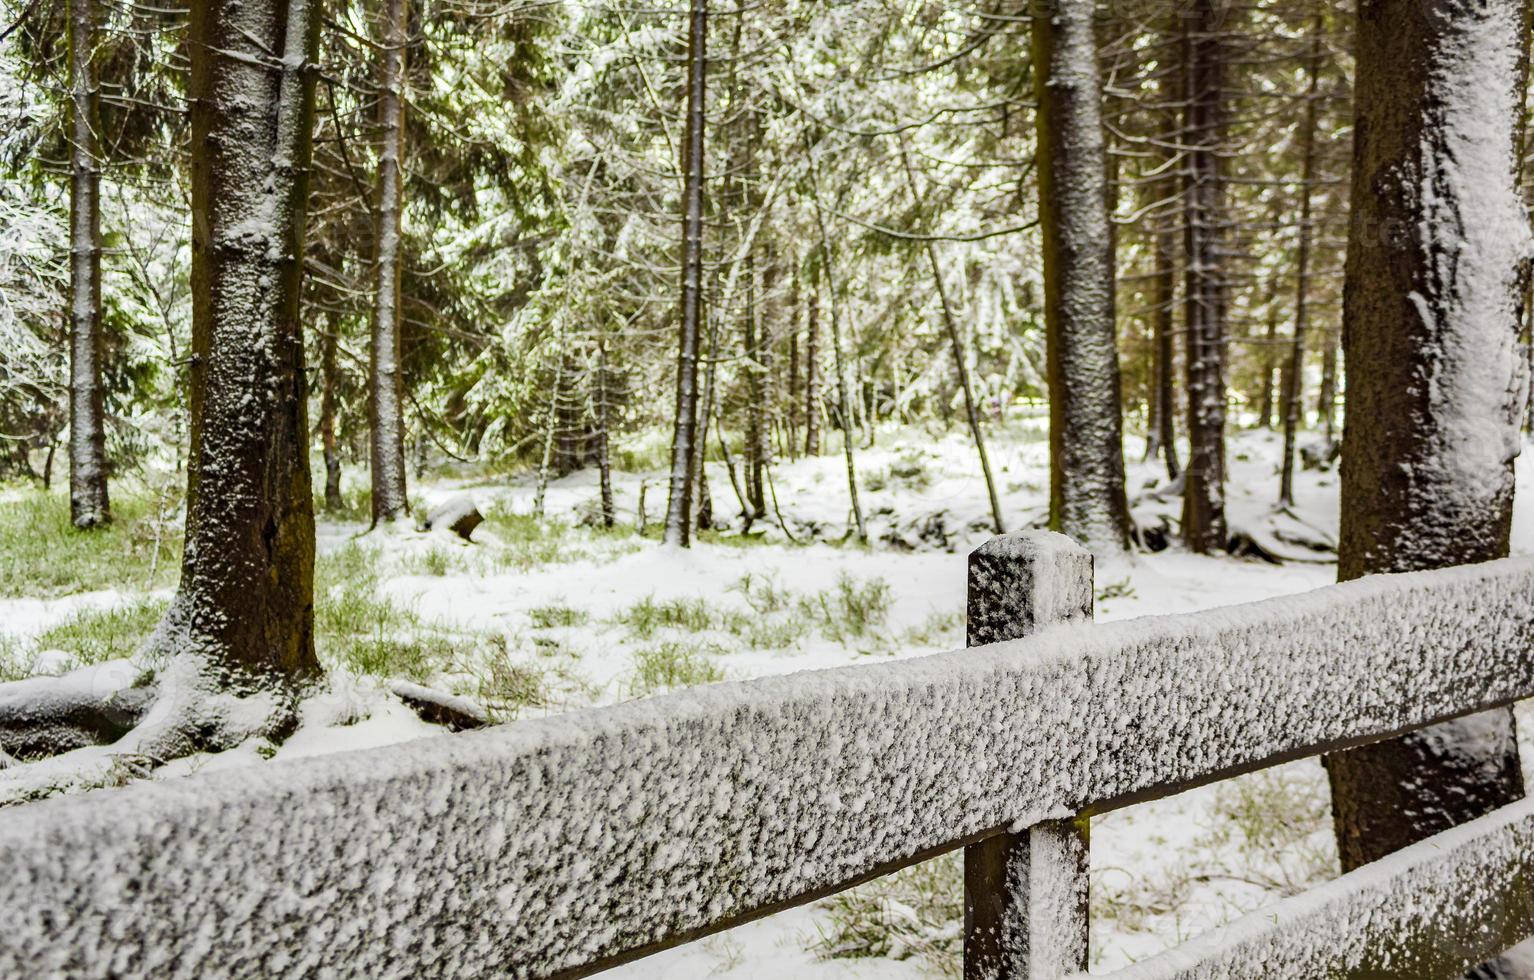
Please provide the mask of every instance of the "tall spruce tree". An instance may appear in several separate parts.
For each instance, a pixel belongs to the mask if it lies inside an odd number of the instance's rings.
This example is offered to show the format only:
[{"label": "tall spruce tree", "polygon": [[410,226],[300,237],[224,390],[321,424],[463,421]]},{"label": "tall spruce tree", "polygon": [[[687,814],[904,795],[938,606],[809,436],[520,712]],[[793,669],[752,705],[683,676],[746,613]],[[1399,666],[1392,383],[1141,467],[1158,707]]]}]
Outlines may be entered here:
[{"label": "tall spruce tree", "polygon": [[[1347,386],[1339,579],[1447,566],[1499,558],[1508,552],[1519,436],[1521,376],[1517,285],[1531,248],[1528,221],[1514,184],[1514,131],[1525,82],[1524,40],[1529,36],[1529,7],[1521,0],[1372,0],[1361,5],[1358,19],[1354,164],[1344,321],[1346,363],[1357,366]],[[1520,798],[1524,789],[1511,710],[1498,709],[1327,758],[1343,869],[1351,869]]]},{"label": "tall spruce tree", "polygon": [[1039,205],[1043,242],[1051,459],[1050,525],[1099,552],[1122,551],[1129,542],[1129,519],[1124,484],[1120,382],[1115,333],[1114,270],[1104,135],[1101,116],[1102,94],[1090,0],[1033,0],[1032,27],[1035,92],[1038,105]]},{"label": "tall spruce tree", "polygon": [[77,528],[91,528],[111,521],[105,442],[105,392],[103,374],[101,189],[100,81],[98,77],[100,11],[96,0],[68,0],[70,215],[71,224],[69,313],[70,349],[70,431],[69,446],[71,519]]}]

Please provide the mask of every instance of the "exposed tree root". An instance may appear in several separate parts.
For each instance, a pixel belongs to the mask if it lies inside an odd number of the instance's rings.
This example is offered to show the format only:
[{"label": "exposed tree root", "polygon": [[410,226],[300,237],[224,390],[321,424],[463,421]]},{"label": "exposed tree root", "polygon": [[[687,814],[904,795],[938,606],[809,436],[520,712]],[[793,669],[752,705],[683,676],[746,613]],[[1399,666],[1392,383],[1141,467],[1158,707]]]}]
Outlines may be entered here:
[{"label": "exposed tree root", "polygon": [[87,746],[114,742],[134,728],[155,697],[155,688],[135,685],[141,674],[129,661],[116,661],[81,669],[61,677],[41,677],[0,685],[0,750],[15,762],[49,757]]},{"label": "exposed tree root", "polygon": [[164,659],[157,671],[146,670],[149,656],[86,668],[60,677],[40,678],[0,685],[0,749],[17,763],[0,769],[0,807],[73,791],[114,785],[145,776],[170,761],[199,752],[226,751],[255,736],[280,740],[296,725],[296,692],[269,684],[235,683],[216,674],[207,658],[188,652]]},{"label": "exposed tree root", "polygon": [[422,720],[447,727],[450,731],[460,731],[484,727],[490,722],[485,711],[471,701],[405,681],[395,681],[390,684],[390,691],[417,714]]},{"label": "exposed tree root", "polygon": [[[184,653],[161,660],[157,670],[148,666],[154,659],[150,654],[83,668],[64,675],[0,684],[0,808],[66,793],[119,785],[147,777],[170,762],[198,753],[227,751],[255,737],[280,742],[297,726],[301,711],[308,725],[348,724],[367,714],[347,684],[331,691],[337,704],[316,700],[300,703],[301,690],[280,684],[235,683],[212,672],[205,657]],[[483,709],[468,700],[398,680],[387,689],[424,720],[455,732],[489,724]],[[156,639],[145,650],[156,649]]]}]

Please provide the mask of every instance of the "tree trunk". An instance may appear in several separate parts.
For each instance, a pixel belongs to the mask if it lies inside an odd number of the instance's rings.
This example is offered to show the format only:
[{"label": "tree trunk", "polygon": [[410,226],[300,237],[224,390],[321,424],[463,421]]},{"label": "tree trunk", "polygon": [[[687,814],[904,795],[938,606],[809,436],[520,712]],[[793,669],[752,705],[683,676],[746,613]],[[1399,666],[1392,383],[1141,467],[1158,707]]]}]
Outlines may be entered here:
[{"label": "tree trunk", "polygon": [[1319,4],[1311,24],[1311,44],[1302,137],[1299,232],[1296,265],[1295,323],[1283,398],[1284,413],[1284,440],[1279,501],[1284,507],[1294,503],[1293,482],[1297,432],[1300,420],[1300,400],[1303,387],[1303,371],[1308,320],[1309,280],[1312,233],[1312,201],[1311,186],[1315,178],[1316,134],[1319,93],[1319,76],[1322,69],[1324,16]]},{"label": "tree trunk", "polygon": [[753,452],[754,482],[756,488],[759,519],[766,519],[766,473],[773,461],[771,436],[774,417],[773,348],[774,341],[769,312],[773,309],[771,297],[776,284],[774,256],[769,248],[761,275],[761,292],[756,305],[756,354],[752,359],[757,382],[757,411],[756,444]]},{"label": "tree trunk", "polygon": [[1228,537],[1224,507],[1226,398],[1224,372],[1226,334],[1223,265],[1220,231],[1223,214],[1223,179],[1220,155],[1225,126],[1223,44],[1219,33],[1225,12],[1222,0],[1193,0],[1192,10],[1184,20],[1182,51],[1185,85],[1183,133],[1186,160],[1184,242],[1186,255],[1185,320],[1187,339],[1185,362],[1190,455],[1185,476],[1182,533],[1186,547],[1198,554],[1223,552]]},{"label": "tree trunk", "polygon": [[190,380],[191,454],[189,458],[186,547],[178,596],[163,631],[176,650],[202,658],[216,684],[236,687],[241,676],[288,683],[320,673],[313,642],[314,515],[308,456],[304,351],[299,309],[320,16],[319,5],[306,0],[206,0],[192,5],[189,25],[193,235],[192,268],[193,323]]},{"label": "tree trunk", "polygon": [[[1349,364],[1367,366],[1348,380],[1339,579],[1484,561],[1508,554],[1521,382],[1516,285],[1531,244],[1528,223],[1513,180],[1515,94],[1523,91],[1521,40],[1528,37],[1528,9],[1522,0],[1379,0],[1362,6],[1358,19],[1353,204],[1344,304],[1345,355]],[[1511,711],[1505,708],[1327,758],[1343,870],[1351,869],[1520,798],[1524,792]]]},{"label": "tree trunk", "polygon": [[1032,22],[1033,62],[1038,115],[1040,219],[1042,228],[1051,446],[1051,526],[1098,553],[1122,551],[1128,545],[1129,529],[1121,435],[1121,396],[1115,332],[1114,292],[1115,288],[1101,104],[1101,88],[1093,25],[1093,5],[1087,0],[1034,0]]},{"label": "tree trunk", "polygon": [[375,243],[373,331],[370,364],[370,400],[372,515],[374,522],[399,520],[408,513],[404,448],[403,385],[400,368],[402,311],[401,306],[401,232],[403,185],[401,160],[404,150],[404,81],[407,52],[408,0],[385,0],[384,9],[383,65],[378,108],[383,133],[379,161]]},{"label": "tree trunk", "polygon": [[742,366],[745,375],[746,399],[746,423],[743,476],[747,497],[746,530],[756,521],[766,516],[763,480],[763,412],[764,390],[759,331],[756,281],[758,277],[753,253],[748,253],[745,260],[744,362]]},{"label": "tree trunk", "polygon": [[830,307],[831,334],[838,391],[838,409],[843,429],[843,449],[851,508],[856,535],[860,542],[867,542],[867,532],[859,497],[854,454],[854,433],[846,365],[843,353],[838,295],[831,248],[820,193],[818,170],[812,145],[806,145],[809,156],[815,215],[818,229],[821,264],[825,274]]},{"label": "tree trunk", "polygon": [[[962,338],[942,274],[935,243],[930,240],[924,243],[929,268],[938,297],[957,377],[964,397],[968,422],[975,445],[987,491],[995,534],[1005,533],[1003,516],[998,493],[991,469],[980,422],[979,408],[976,402]],[[901,144],[902,161],[909,190],[918,210],[924,210],[924,200],[918,189],[906,146]]]},{"label": "tree trunk", "polygon": [[[555,443],[560,420],[559,406],[562,392],[565,360],[562,351],[556,353],[555,371],[546,415],[544,437],[533,502],[533,515],[540,519],[544,516],[546,495],[553,458]],[[555,342],[556,351],[561,347],[560,339],[556,335]]]},{"label": "tree trunk", "polygon": [[1175,282],[1174,233],[1164,228],[1157,228],[1154,233],[1155,289],[1155,322],[1154,326],[1157,416],[1156,420],[1157,434],[1156,441],[1164,458],[1169,481],[1176,481],[1181,475],[1175,434],[1176,403],[1174,382],[1175,370],[1175,313],[1176,305]]},{"label": "tree trunk", "polygon": [[110,522],[105,443],[104,392],[101,375],[103,351],[101,308],[101,273],[99,109],[99,82],[96,71],[98,42],[96,0],[69,0],[68,14],[70,89],[69,105],[71,190],[70,377],[70,494],[72,523],[79,528],[90,528]]},{"label": "tree trunk", "polygon": [[341,491],[341,465],[335,428],[336,406],[335,380],[339,319],[333,312],[328,319],[328,331],[321,340],[321,378],[320,431],[326,478],[324,493],[325,510],[335,511],[343,508],[344,502]]},{"label": "tree trunk", "polygon": [[801,270],[798,262],[796,258],[789,263],[792,274],[788,340],[787,393],[787,410],[785,417],[787,453],[791,459],[797,459],[798,449],[799,416],[801,411],[799,381],[800,377],[799,322],[801,303]]},{"label": "tree trunk", "polygon": [[819,457],[821,450],[821,410],[819,364],[820,319],[821,299],[819,258],[812,259],[812,273],[807,324],[805,371],[805,452],[806,456]]},{"label": "tree trunk", "polygon": [[1338,348],[1337,337],[1333,331],[1327,330],[1324,334],[1323,363],[1319,397],[1319,412],[1322,428],[1328,443],[1336,442],[1336,412],[1338,369]]},{"label": "tree trunk", "polygon": [[[711,309],[703,312],[703,319],[708,328],[708,356],[705,374],[700,416],[694,441],[691,463],[694,495],[696,501],[694,527],[699,530],[712,529],[715,525],[711,488],[707,478],[706,460],[710,418],[715,415],[718,396],[719,333],[717,319],[717,295]],[[722,446],[726,443],[721,430],[719,438]],[[731,468],[732,483],[735,475]]]},{"label": "tree trunk", "polygon": [[596,400],[595,411],[597,435],[597,460],[599,471],[601,517],[604,527],[612,527],[615,521],[615,513],[610,460],[610,428],[606,350],[605,343],[600,337],[597,344],[597,360],[595,376],[596,388]]},{"label": "tree trunk", "polygon": [[[1264,429],[1272,429],[1275,411],[1275,388],[1274,375],[1277,364],[1275,353],[1278,335],[1277,328],[1279,316],[1277,301],[1277,277],[1273,276],[1274,284],[1267,296],[1265,333],[1261,352],[1262,374],[1259,416],[1259,426]],[[1277,387],[1281,392],[1287,391],[1280,369],[1280,378]]]},{"label": "tree trunk", "polygon": [[689,24],[687,123],[682,165],[684,176],[683,209],[682,277],[674,427],[668,507],[663,539],[667,543],[686,547],[690,545],[693,444],[698,423],[697,372],[702,279],[702,263],[707,0],[691,0]]}]

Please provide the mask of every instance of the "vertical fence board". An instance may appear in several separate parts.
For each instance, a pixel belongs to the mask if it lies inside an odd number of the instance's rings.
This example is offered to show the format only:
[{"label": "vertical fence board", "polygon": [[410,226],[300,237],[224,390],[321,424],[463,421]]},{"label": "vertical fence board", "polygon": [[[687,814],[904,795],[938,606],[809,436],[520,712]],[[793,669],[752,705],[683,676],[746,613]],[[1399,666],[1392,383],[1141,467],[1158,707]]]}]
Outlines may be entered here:
[{"label": "vertical fence board", "polygon": [[[965,848],[964,980],[1045,980],[1087,968],[1087,893],[1088,847],[1085,818],[1043,822],[1021,833],[1003,832]],[[1026,532],[993,538],[969,556],[966,645],[973,646],[1021,638],[1050,625],[1093,617],[1093,556],[1066,537],[1052,532]]]}]

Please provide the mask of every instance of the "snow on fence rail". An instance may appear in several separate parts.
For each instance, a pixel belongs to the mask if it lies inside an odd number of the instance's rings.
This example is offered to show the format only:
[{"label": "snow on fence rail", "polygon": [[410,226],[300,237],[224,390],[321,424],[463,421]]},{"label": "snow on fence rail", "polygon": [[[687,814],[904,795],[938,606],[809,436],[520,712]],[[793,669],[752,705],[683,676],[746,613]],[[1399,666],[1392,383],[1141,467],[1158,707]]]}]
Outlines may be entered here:
[{"label": "snow on fence rail", "polygon": [[[968,977],[1060,976],[1084,965],[1084,840],[1071,819],[1304,755],[1347,747],[1534,695],[1534,560],[1510,560],[1436,572],[1373,578],[1297,596],[1194,614],[1043,628],[1034,636],[926,658],[715,686],[638,702],[372,750],[126,787],[0,811],[0,976],[134,977],[327,976],[576,977],[837,890],[959,846],[966,846]],[[1425,905],[1408,896],[1421,883],[1509,924],[1477,933],[1454,962],[1469,964],[1532,928],[1523,858],[1534,838],[1529,808],[1521,803],[1306,896],[1255,924],[1246,920],[1126,977],[1267,975],[1251,949],[1303,949],[1294,931],[1327,928],[1331,908],[1371,942],[1406,935]],[[1003,639],[1090,610],[1090,558],[1055,534],[998,537],[971,557],[971,640]],[[1344,952],[1329,960],[1280,958],[1282,976],[1380,975]],[[1418,963],[1403,941],[1389,963]]]}]

